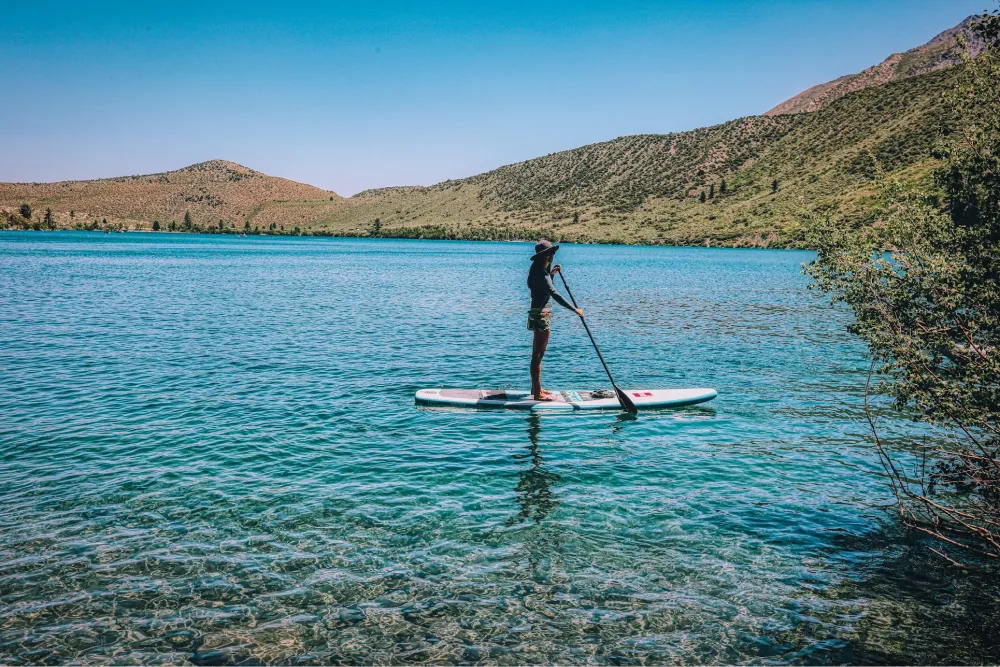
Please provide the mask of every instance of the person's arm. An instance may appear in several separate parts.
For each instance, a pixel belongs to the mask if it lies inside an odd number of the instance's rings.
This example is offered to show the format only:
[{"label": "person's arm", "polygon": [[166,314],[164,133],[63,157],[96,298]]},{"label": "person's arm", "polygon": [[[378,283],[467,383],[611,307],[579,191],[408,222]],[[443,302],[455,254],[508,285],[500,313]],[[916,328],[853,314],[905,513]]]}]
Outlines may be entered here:
[{"label": "person's arm", "polygon": [[558,303],[568,309],[574,312],[578,312],[576,308],[560,294],[556,290],[550,274],[546,271],[545,276],[546,287],[550,296]]}]

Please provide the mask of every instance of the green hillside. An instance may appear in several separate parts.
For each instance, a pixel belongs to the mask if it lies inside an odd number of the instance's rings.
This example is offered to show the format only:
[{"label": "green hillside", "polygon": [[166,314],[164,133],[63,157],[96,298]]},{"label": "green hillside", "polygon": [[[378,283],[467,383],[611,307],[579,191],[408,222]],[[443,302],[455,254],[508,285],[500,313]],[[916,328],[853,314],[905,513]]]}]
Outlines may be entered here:
[{"label": "green hillside", "polygon": [[851,93],[814,113],[741,118],[721,125],[673,134],[628,136],[503,167],[486,173],[425,188],[394,188],[364,192],[338,203],[309,227],[343,233],[376,233],[381,235],[463,238],[530,238],[542,233],[564,240],[639,243],[790,246],[800,242],[799,225],[804,215],[861,215],[876,164],[907,179],[921,179],[932,165],[931,152],[945,122],[941,94],[953,84],[961,68],[950,68]]},{"label": "green hillside", "polygon": [[[429,187],[399,187],[366,191],[345,199],[327,191],[265,175],[231,163],[214,161],[159,175],[48,184],[0,184],[0,214],[10,227],[39,226],[43,210],[50,209],[56,227],[112,226],[135,229],[174,228],[178,230],[483,239],[531,239],[542,235],[570,241],[788,247],[802,244],[801,223],[807,216],[863,217],[875,164],[910,180],[924,178],[932,165],[931,150],[943,127],[946,110],[940,95],[954,84],[962,66],[938,70],[850,93],[811,113],[747,117],[711,127],[670,134],[628,136],[505,166],[486,173]],[[37,220],[25,221],[16,214],[21,203],[30,204]],[[188,213],[194,224],[181,224]]]}]

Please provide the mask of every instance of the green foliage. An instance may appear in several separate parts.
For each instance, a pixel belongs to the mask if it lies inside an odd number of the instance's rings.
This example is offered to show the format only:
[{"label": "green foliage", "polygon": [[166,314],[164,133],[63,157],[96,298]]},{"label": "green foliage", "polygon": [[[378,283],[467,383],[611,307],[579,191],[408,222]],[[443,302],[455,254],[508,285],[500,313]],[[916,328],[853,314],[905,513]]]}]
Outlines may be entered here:
[{"label": "green foliage", "polygon": [[26,203],[22,203],[19,208],[19,212],[22,218],[30,220],[32,216],[32,210],[30,205]]},{"label": "green foliage", "polygon": [[[679,197],[706,174],[736,168],[759,156],[761,149],[803,121],[794,115],[774,117],[748,117],[711,127],[673,134],[630,136],[562,152],[507,166],[456,183],[480,187],[480,200],[491,209],[508,212],[530,210],[549,211],[565,205],[605,208],[618,214],[634,211],[652,197]],[[707,154],[719,155],[718,160],[708,166],[709,172],[702,166]]]},{"label": "green foliage", "polygon": [[588,237],[579,235],[569,236],[562,234],[551,228],[543,228],[539,230],[520,227],[502,226],[478,226],[461,229],[456,229],[435,225],[424,225],[413,227],[404,227],[382,228],[381,237],[389,238],[463,240],[486,241],[519,241],[536,240],[541,237],[547,237],[562,242],[592,242]]},{"label": "green foliage", "polygon": [[714,184],[711,184],[709,190],[708,198],[710,199],[714,199],[715,195],[715,188]]},{"label": "green foliage", "polygon": [[699,202],[701,203],[705,203],[706,201],[706,194],[704,190],[701,192],[699,196]]},{"label": "green foliage", "polygon": [[153,232],[154,231],[160,231],[160,224],[158,220],[154,220],[152,227]]},{"label": "green foliage", "polygon": [[727,192],[727,184],[725,179],[723,178],[721,181],[719,191],[720,195],[725,195]]},{"label": "green foliage", "polygon": [[[808,269],[818,286],[851,307],[856,319],[851,329],[866,341],[876,370],[885,378],[880,385],[898,407],[945,433],[930,444],[891,445],[880,437],[871,416],[872,433],[899,502],[900,514],[906,524],[941,540],[944,557],[955,562],[956,552],[965,551],[1000,559],[1000,240],[1000,14],[986,15],[977,30],[987,38],[987,51],[964,67],[958,87],[947,101],[956,130],[938,152],[944,163],[936,170],[933,184],[912,188],[876,173],[883,194],[872,225],[849,227],[821,223],[811,234],[820,255]],[[902,462],[915,456],[925,462],[915,467]]]},{"label": "green foliage", "polygon": [[[502,222],[537,230],[579,213],[579,222],[573,223],[572,234],[602,242],[804,247],[799,219],[835,215],[842,223],[866,218],[872,192],[871,171],[851,166],[872,156],[886,155],[888,168],[912,183],[928,177],[931,150],[947,111],[941,95],[954,88],[961,66],[851,93],[816,113],[744,118],[712,127],[671,134],[630,136],[545,156],[459,181],[450,181],[426,188],[389,188],[356,194],[347,205],[324,215],[323,222],[348,233],[370,234],[370,220],[380,216],[384,227],[442,228],[442,239],[465,233],[468,226],[488,228]],[[726,197],[715,197],[710,213],[700,204],[703,190],[707,202],[711,183],[720,195],[722,178],[726,179]]]},{"label": "green foliage", "polygon": [[51,208],[46,208],[43,219],[43,223],[48,229],[53,230],[56,228],[56,224]]},{"label": "green foliage", "polygon": [[191,230],[193,223],[191,215],[189,211],[186,211],[184,215],[183,222],[185,229]]}]

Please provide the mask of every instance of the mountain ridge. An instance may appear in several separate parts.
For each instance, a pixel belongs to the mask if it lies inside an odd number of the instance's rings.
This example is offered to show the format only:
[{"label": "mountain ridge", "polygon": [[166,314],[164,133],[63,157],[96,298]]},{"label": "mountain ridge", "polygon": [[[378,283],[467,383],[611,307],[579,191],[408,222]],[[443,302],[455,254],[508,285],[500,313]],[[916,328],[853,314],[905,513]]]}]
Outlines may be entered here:
[{"label": "mountain ridge", "polygon": [[366,190],[347,198],[312,186],[266,175],[228,160],[212,160],[157,174],[43,184],[0,184],[0,212],[5,211],[8,226],[26,226],[15,213],[20,202],[30,203],[36,214],[51,207],[57,226],[80,227],[98,219],[113,226],[148,229],[152,221],[175,222],[190,215],[195,224],[188,230],[437,238],[526,239],[543,235],[567,241],[772,246],[794,246],[802,243],[801,222],[810,215],[862,216],[876,164],[906,180],[925,179],[933,163],[931,151],[948,114],[941,95],[953,87],[959,71],[958,36],[968,33],[970,18],[919,47],[893,56],[865,71],[816,86],[825,95],[787,100],[789,112],[748,116],[714,126],[667,134],[629,135],[502,166],[483,173],[426,186],[396,186]]},{"label": "mountain ridge", "polygon": [[976,17],[971,15],[957,25],[940,33],[926,43],[904,52],[892,54],[880,63],[855,74],[845,75],[831,81],[815,85],[777,105],[763,114],[769,116],[814,112],[821,109],[830,103],[849,93],[909,77],[951,67],[960,63],[962,50],[959,38],[964,40],[970,57],[977,57],[984,47],[984,43],[971,29]]},{"label": "mountain ridge", "polygon": [[711,127],[664,135],[632,135],[548,155],[469,177],[420,188],[370,190],[350,198],[328,223],[363,234],[378,219],[380,235],[495,239],[526,238],[541,233],[566,240],[647,243],[753,245],[793,245],[799,241],[797,228],[800,215],[809,207],[830,210],[843,203],[852,210],[871,184],[874,158],[890,171],[918,178],[930,168],[931,153],[946,111],[939,99],[953,84],[956,71],[948,68],[847,95],[816,113],[746,117]]}]

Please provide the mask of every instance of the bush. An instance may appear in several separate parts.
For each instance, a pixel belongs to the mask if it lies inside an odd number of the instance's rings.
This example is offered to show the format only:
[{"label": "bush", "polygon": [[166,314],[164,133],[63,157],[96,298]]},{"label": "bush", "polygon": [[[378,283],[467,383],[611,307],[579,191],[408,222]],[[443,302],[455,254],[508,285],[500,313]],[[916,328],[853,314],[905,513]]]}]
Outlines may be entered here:
[{"label": "bush", "polygon": [[982,16],[975,30],[988,42],[980,57],[966,64],[961,84],[949,99],[958,130],[939,153],[946,162],[936,171],[934,186],[909,191],[881,176],[883,197],[874,225],[849,230],[832,224],[820,225],[811,235],[819,256],[808,268],[817,285],[851,307],[856,318],[851,330],[866,340],[872,360],[872,373],[882,373],[881,389],[894,399],[894,404],[942,433],[935,441],[892,444],[881,438],[866,399],[866,410],[877,450],[897,499],[900,517],[908,527],[938,539],[942,547],[936,553],[956,564],[962,551],[1000,560],[1000,271],[1000,104],[1000,13]]}]

